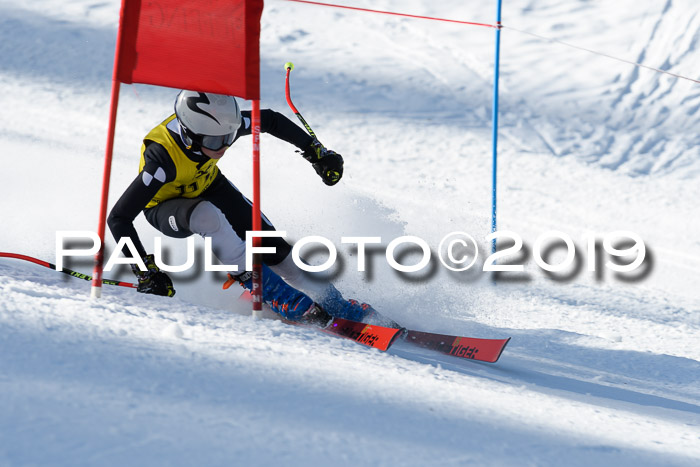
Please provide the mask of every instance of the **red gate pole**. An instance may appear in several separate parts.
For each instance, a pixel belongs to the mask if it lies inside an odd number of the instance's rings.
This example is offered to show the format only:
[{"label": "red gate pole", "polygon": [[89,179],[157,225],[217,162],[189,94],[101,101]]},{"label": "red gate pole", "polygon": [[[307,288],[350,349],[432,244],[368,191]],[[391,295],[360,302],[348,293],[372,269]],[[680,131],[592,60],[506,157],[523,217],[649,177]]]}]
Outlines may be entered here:
[{"label": "red gate pole", "polygon": [[[253,198],[252,221],[252,229],[257,232],[262,230],[261,213],[260,167],[260,104],[259,100],[252,100],[251,122],[253,142]],[[257,318],[262,318],[262,265],[261,256],[258,252],[253,255],[253,279],[252,284],[253,312],[253,316]],[[261,245],[261,238],[257,236],[253,238],[253,247],[256,248]]]},{"label": "red gate pole", "polygon": [[91,298],[100,298],[102,290],[102,278],[104,259],[105,229],[110,180],[117,111],[120,87],[120,82],[113,77],[111,95],[109,123],[104,163],[102,189],[97,233],[100,239],[100,246],[95,258],[95,263],[91,291]]},{"label": "red gate pole", "polygon": [[124,32],[122,26],[124,22],[124,13],[127,0],[122,0],[120,12],[120,20],[115,49],[109,116],[108,131],[105,152],[101,198],[97,232],[100,239],[100,244],[99,249],[95,257],[95,263],[91,291],[91,298],[100,298],[102,290],[102,279],[104,259],[105,231],[110,180],[118,103],[119,103],[120,83],[118,75],[122,44]]}]

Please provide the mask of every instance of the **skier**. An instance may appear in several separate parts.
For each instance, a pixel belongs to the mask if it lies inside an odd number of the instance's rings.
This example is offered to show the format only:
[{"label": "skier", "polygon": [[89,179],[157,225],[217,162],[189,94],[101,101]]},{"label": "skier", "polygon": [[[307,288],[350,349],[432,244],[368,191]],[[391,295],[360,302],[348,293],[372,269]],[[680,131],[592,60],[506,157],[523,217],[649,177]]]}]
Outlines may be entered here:
[{"label": "skier", "polygon": [[[217,167],[217,163],[232,144],[242,136],[251,134],[251,111],[241,111],[234,97],[216,94],[182,90],[175,100],[175,112],[146,135],[141,149],[140,172],[113,207],[108,218],[109,229],[116,240],[127,236],[133,243],[148,270],[142,271],[133,263],[132,269],[138,278],[138,292],[169,296],[175,293],[171,279],[156,266],[153,255],[146,252],[133,225],[134,218],[142,211],[150,224],[168,237],[183,238],[196,234],[211,238],[213,254],[224,264],[245,265],[245,235],[252,227],[251,204]],[[312,280],[293,263],[290,245],[280,237],[263,237],[262,247],[275,247],[276,253],[263,255],[263,301],[285,318],[295,321],[301,320],[323,325],[335,317],[388,325],[394,322],[383,318],[369,305],[345,299],[331,283]],[[327,149],[281,113],[266,109],[260,112],[261,130],[296,146],[326,184],[335,185],[343,176],[343,158],[337,152]],[[252,272],[230,274],[224,289],[237,281],[248,290],[252,290]],[[264,215],[262,225],[263,230],[275,230]],[[126,246],[124,253],[131,256]]]}]

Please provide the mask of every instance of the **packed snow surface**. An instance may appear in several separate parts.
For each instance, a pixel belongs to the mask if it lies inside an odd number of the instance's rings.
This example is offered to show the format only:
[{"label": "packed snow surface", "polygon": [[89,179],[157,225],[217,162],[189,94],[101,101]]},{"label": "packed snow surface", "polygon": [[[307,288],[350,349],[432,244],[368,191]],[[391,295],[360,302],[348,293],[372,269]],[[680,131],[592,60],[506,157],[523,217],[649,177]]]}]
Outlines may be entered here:
[{"label": "packed snow surface", "polygon": [[[292,242],[316,234],[336,244],[339,260],[328,273],[345,295],[366,301],[408,328],[476,337],[513,337],[496,365],[467,361],[398,343],[385,353],[273,319],[256,320],[234,290],[221,291],[222,273],[172,273],[178,295],[171,299],[138,294],[129,289],[105,286],[102,300],[89,300],[89,283],[26,262],[0,258],[0,465],[616,465],[700,465],[700,132],[700,84],[629,64],[635,62],[698,80],[700,4],[693,0],[624,0],[610,1],[504,0],[501,57],[498,187],[498,231],[511,231],[524,240],[522,250],[498,261],[524,265],[524,272],[504,273],[498,281],[482,270],[490,250],[492,95],[495,29],[268,0],[262,18],[262,105],[295,118],[284,101],[284,62],[293,61],[293,100],[324,144],[345,156],[345,177],[330,189],[288,144],[263,135],[263,210]],[[54,262],[57,231],[96,230],[114,51],[120,0],[0,0],[0,127],[2,183],[0,251],[19,253]],[[110,195],[110,207],[136,174],[142,136],[171,112],[176,89],[124,84],[121,92]],[[483,23],[495,23],[496,1],[458,0],[346,0],[345,5]],[[432,252],[430,264],[420,272],[399,274],[389,266],[383,252],[391,241],[404,235],[423,238]],[[632,273],[613,272],[602,241],[619,230],[637,234],[647,248],[644,263]],[[478,242],[479,259],[469,272],[451,272],[437,260],[441,239],[456,231],[468,233]],[[535,259],[551,230],[571,238],[576,247],[572,266],[548,275]],[[245,194],[251,195],[250,139],[232,147],[218,166]],[[342,236],[381,236],[381,244],[369,249],[367,271],[359,272],[357,250],[341,241]],[[164,239],[171,265],[186,261],[185,241]],[[148,251],[158,233],[140,215],[136,224]],[[544,255],[551,265],[564,261],[566,250],[560,240]],[[395,255],[403,264],[417,264],[422,250],[414,248]],[[71,259],[67,266],[90,274],[91,257]],[[327,256],[323,249],[308,250],[309,260],[321,263]],[[123,266],[104,276],[134,281]]]}]

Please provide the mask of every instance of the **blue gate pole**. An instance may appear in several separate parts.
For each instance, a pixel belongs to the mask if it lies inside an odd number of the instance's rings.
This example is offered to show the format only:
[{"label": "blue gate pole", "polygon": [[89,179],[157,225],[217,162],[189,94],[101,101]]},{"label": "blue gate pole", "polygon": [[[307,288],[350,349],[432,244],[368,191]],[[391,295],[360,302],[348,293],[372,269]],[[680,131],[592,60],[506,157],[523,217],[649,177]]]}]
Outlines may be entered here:
[{"label": "blue gate pole", "polygon": [[[497,7],[497,22],[495,46],[494,81],[493,90],[492,127],[492,218],[491,233],[496,232],[497,228],[497,222],[496,218],[497,208],[497,152],[498,130],[499,83],[500,53],[501,12],[502,0],[498,0]],[[492,239],[492,253],[496,253],[496,239]]]}]

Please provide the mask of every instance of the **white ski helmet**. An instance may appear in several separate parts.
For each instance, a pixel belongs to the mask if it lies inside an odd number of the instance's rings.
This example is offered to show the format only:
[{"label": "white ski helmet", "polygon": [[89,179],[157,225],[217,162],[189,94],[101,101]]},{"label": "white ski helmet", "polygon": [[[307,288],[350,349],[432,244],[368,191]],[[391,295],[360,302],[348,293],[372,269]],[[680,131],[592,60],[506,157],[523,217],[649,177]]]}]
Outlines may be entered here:
[{"label": "white ski helmet", "polygon": [[212,150],[217,151],[226,146],[230,146],[234,140],[242,121],[240,110],[234,97],[225,95],[182,90],[178,95],[175,102],[175,113],[182,130],[183,140],[187,146],[198,150],[202,147]]}]

